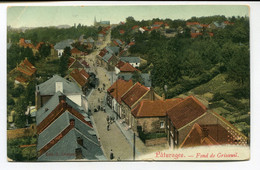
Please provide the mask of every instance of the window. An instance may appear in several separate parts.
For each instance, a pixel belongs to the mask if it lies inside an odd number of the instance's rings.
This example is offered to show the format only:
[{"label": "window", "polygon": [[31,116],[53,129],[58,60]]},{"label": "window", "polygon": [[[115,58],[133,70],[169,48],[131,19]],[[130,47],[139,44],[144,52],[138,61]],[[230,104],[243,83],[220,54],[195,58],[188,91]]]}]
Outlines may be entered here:
[{"label": "window", "polygon": [[160,122],[160,128],[164,128],[164,122]]}]

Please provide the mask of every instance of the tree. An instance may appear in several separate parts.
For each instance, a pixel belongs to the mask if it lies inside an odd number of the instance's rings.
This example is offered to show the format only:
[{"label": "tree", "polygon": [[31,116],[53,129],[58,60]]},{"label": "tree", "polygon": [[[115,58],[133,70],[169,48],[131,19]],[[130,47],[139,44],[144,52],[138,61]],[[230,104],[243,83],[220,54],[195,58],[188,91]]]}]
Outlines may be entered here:
[{"label": "tree", "polygon": [[134,83],[138,82],[142,84],[144,84],[144,82],[141,76],[141,73],[137,71],[134,71],[132,78],[132,79]]},{"label": "tree", "polygon": [[70,49],[70,47],[66,47],[64,50],[64,51],[61,57],[60,56],[59,69],[59,74],[60,72],[61,76],[65,76],[66,74],[67,69],[68,71],[68,66],[69,58],[71,54]]},{"label": "tree", "polygon": [[49,44],[44,44],[46,43],[42,44],[41,45],[39,48],[39,55],[42,57],[40,58],[45,58],[49,56],[51,52],[51,48]]}]

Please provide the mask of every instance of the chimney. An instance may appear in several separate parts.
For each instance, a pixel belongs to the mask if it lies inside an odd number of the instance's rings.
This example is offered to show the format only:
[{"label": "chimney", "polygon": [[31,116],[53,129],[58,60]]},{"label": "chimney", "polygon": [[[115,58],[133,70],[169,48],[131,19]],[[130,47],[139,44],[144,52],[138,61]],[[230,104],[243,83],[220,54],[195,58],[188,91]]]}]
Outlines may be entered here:
[{"label": "chimney", "polygon": [[76,159],[83,159],[82,151],[81,148],[77,148],[76,150],[75,148]]},{"label": "chimney", "polygon": [[59,98],[59,102],[64,101],[65,103],[66,99],[66,96],[64,95],[60,95]]},{"label": "chimney", "polygon": [[83,139],[81,137],[77,137],[77,143],[82,146],[83,146]]},{"label": "chimney", "polygon": [[75,127],[75,119],[70,119],[70,126]]},{"label": "chimney", "polygon": [[63,93],[63,82],[56,82],[55,86],[56,84],[55,88],[55,92],[58,92],[59,91]]}]

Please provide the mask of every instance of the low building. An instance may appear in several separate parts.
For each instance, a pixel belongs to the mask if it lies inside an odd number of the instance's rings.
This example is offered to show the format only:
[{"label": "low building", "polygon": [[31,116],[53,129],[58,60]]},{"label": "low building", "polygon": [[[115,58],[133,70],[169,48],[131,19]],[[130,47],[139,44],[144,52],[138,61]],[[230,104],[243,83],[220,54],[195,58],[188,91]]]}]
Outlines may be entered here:
[{"label": "low building", "polygon": [[[138,82],[149,88],[150,89],[152,84],[150,74],[148,73],[140,73],[140,75],[142,79],[142,83],[140,82]],[[132,79],[133,75],[133,73],[119,73],[118,75],[118,79],[122,79],[128,81]]]},{"label": "low building", "polygon": [[123,95],[121,99],[123,101],[121,104],[122,112],[121,116],[123,120],[124,119],[127,125],[131,128],[133,123],[132,122],[134,121],[131,112],[132,109],[141,102],[141,100],[147,99],[148,100],[158,100],[162,99],[158,95],[154,93],[153,89],[149,89],[138,82],[137,82]]},{"label": "low building", "polygon": [[73,42],[74,44],[74,40],[70,39],[66,39],[68,40],[64,40],[62,41],[57,43],[54,47],[55,50],[57,51],[58,57],[61,57],[63,53],[65,48],[68,47],[71,49],[73,48],[72,45]]},{"label": "low building", "polygon": [[[200,101],[193,96],[189,96],[172,108],[167,111],[166,122],[168,141],[171,148],[178,148],[182,146],[189,146],[189,143],[187,135],[193,133],[194,133],[192,129],[195,123],[205,126],[212,126],[219,125],[226,129],[234,134],[233,139],[240,143],[244,143],[247,141],[247,137],[245,136],[226,120],[222,117],[216,113],[212,111],[207,109]],[[189,139],[195,142],[198,139]],[[196,138],[198,137],[200,136],[196,136]]]},{"label": "low building", "polygon": [[77,69],[72,70],[69,75],[70,79],[72,79],[81,89],[84,95],[85,93],[86,95],[86,92],[88,88],[89,77],[90,77],[88,73],[83,69],[79,69],[75,68]]},{"label": "low building", "polygon": [[93,127],[90,117],[84,110],[84,109],[72,101],[61,92],[57,92],[44,106],[44,107],[38,110],[36,115],[37,132],[38,136],[37,145],[38,157],[38,161],[54,161],[77,160],[79,159],[84,160],[106,160],[99,141],[97,138],[95,130]]},{"label": "low building", "polygon": [[166,133],[165,119],[166,115],[166,111],[171,108],[178,104],[183,99],[177,98],[173,99],[159,100],[151,101],[153,100],[142,100],[136,107],[131,110],[131,112],[133,120],[131,125],[132,129],[136,132],[139,132],[136,130],[140,129],[143,133],[158,133],[163,132],[161,133]]},{"label": "low building", "polygon": [[42,83],[36,86],[36,92],[35,97],[36,95],[36,108],[37,110],[42,107],[43,107],[43,105],[47,103],[50,98],[57,92],[59,91],[63,93],[74,102],[80,106],[84,107],[86,111],[87,109],[88,111],[88,106],[86,97],[83,94],[79,86],[75,83],[70,81],[63,78],[58,75],[54,75],[53,77]]},{"label": "low building", "polygon": [[119,60],[117,56],[119,52],[119,47],[114,47],[108,46],[104,48],[100,51],[99,55],[97,55],[97,63],[105,68],[110,71],[114,71],[115,67],[115,66],[118,62]]},{"label": "low building", "polygon": [[26,57],[23,61],[12,70],[11,70],[9,74],[11,74],[9,75],[15,79],[15,83],[18,84],[25,84],[29,81],[35,78],[36,73],[37,69],[31,64],[27,58]]},{"label": "low building", "polygon": [[141,61],[140,57],[120,57],[120,60],[127,63],[131,64],[133,67],[138,68],[139,68]]},{"label": "low building", "polygon": [[123,73],[132,73],[136,71],[140,71],[134,67],[130,64],[126,62],[120,61],[115,65],[115,72],[116,74]]},{"label": "low building", "polygon": [[76,48],[72,48],[70,52],[71,52],[71,56],[75,57],[76,58],[80,58],[82,56],[83,52],[82,52]]},{"label": "low building", "polygon": [[122,116],[121,99],[122,95],[130,89],[133,85],[133,84],[132,80],[127,81],[119,79],[111,85],[107,90],[107,103],[109,107],[111,107],[114,112],[121,118]]}]

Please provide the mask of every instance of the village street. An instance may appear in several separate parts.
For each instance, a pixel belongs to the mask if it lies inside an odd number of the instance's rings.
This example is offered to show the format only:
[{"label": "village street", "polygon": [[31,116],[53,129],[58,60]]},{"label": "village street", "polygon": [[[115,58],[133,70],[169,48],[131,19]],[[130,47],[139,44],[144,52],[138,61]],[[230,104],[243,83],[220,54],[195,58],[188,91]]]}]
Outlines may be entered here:
[{"label": "village street", "polygon": [[[101,49],[107,46],[111,41],[111,32],[109,32],[104,43],[100,47],[90,54],[85,57],[86,62],[87,61],[99,80],[99,86],[92,90],[88,96],[89,108],[92,114],[92,118],[94,122],[94,128],[96,128],[98,138],[100,138],[101,145],[107,158],[109,159],[110,153],[112,149],[114,156],[114,160],[120,159],[121,160],[133,160],[133,145],[134,147],[133,138],[133,130],[127,130],[126,125],[121,123],[120,119],[116,119],[110,126],[109,131],[107,129],[107,116],[109,116],[117,118],[116,114],[112,110],[106,103],[106,91],[112,84],[112,80],[114,83],[116,79],[113,72],[108,72],[105,68],[101,67],[96,64],[96,57]],[[135,148],[136,147],[135,153],[136,160],[140,156],[144,154],[159,151],[164,149],[168,146],[162,146],[146,147],[142,141],[136,136]],[[103,108],[97,112],[93,111],[98,108],[101,107]],[[105,111],[102,109],[105,108]]]}]

